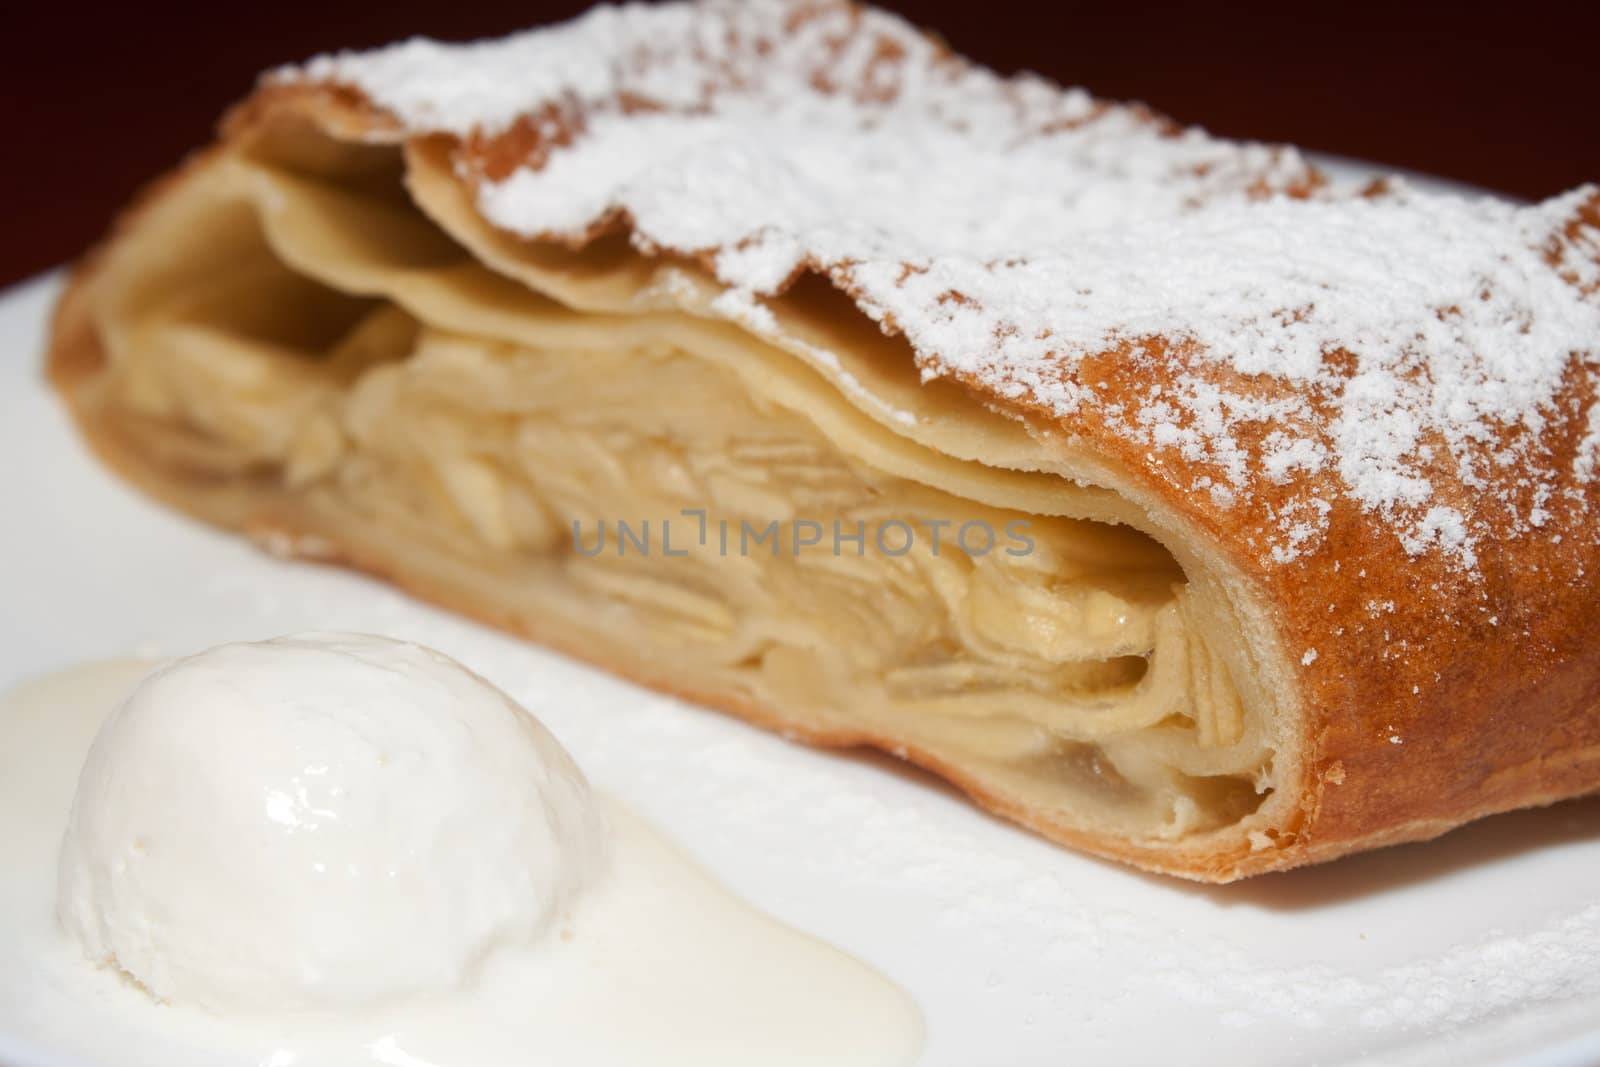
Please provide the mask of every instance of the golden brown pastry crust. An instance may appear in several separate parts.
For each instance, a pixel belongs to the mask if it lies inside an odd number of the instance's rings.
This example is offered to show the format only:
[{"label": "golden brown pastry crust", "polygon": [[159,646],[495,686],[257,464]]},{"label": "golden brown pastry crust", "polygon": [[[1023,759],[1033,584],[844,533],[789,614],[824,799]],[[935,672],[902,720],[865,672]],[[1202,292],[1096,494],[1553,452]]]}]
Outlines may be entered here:
[{"label": "golden brown pastry crust", "polygon": [[[1064,843],[1151,869],[1214,882],[1305,864],[1380,845],[1426,838],[1488,813],[1548,803],[1600,788],[1600,541],[1585,515],[1600,507],[1595,484],[1569,476],[1563,486],[1585,503],[1558,515],[1538,539],[1515,535],[1508,525],[1478,544],[1479,566],[1469,574],[1440,554],[1410,555],[1337,486],[1333,470],[1307,475],[1329,504],[1326,548],[1291,565],[1262,565],[1261,516],[1288,502],[1287,491],[1264,483],[1248,507],[1223,507],[1207,494],[1183,491],[1206,471],[1174,451],[1150,464],[1148,449],[1109,429],[1092,406],[1066,420],[1045,404],[1004,394],[979,375],[962,382],[980,401],[1059,434],[1118,474],[1119,489],[1161,518],[1157,526],[1195,531],[1249,590],[1246,598],[1282,646],[1266,677],[1298,703],[1298,767],[1281,767],[1276,788],[1294,796],[1295,816],[1281,820],[1267,843],[1154,848],[1075,831],[1049,816],[986,794],[959,769],[885,737],[854,732],[806,732],[803,740],[831,746],[869,745],[898,752],[969,791],[980,804]],[[378,574],[429,600],[587,659],[595,653],[518,618],[500,617],[447,580],[398,567],[380,538],[324,523],[266,483],[220,485],[208,496],[173,489],[186,475],[146,455],[93,401],[102,355],[91,318],[98,259],[91,254],[74,273],[56,313],[48,355],[50,376],[96,450],[113,468],[151,492],[214,522],[310,547],[313,554]],[[230,115],[222,128],[225,143],[246,138],[263,125],[297,113],[344,139],[397,143],[411,136],[400,121],[346,87],[277,84],[263,88]],[[1135,403],[1152,380],[1175,379],[1185,353],[1164,348],[1136,365],[1119,349],[1094,358],[1086,371],[1104,382],[1103,399]],[[467,174],[495,177],[543,149],[529,124],[496,138],[444,139],[452,157]],[[796,724],[775,711],[720,693],[684,693],[766,726],[793,734]],[[1475,517],[1489,514],[1474,491],[1441,467],[1433,483],[1441,501]],[[1289,388],[1213,365],[1204,370],[1240,393]],[[668,692],[675,682],[640,663],[600,662],[601,666]],[[203,155],[149,193],[146,200],[181,195],[189,172],[209,164]],[[1580,411],[1593,401],[1590,378],[1575,372],[1564,406]],[[1572,439],[1550,459],[1552,468],[1570,472],[1579,445],[1575,417]],[[1600,196],[1574,224],[1600,225]],[[143,204],[131,210],[110,239],[137,223]],[[604,227],[626,227],[627,219],[608,218]]]}]

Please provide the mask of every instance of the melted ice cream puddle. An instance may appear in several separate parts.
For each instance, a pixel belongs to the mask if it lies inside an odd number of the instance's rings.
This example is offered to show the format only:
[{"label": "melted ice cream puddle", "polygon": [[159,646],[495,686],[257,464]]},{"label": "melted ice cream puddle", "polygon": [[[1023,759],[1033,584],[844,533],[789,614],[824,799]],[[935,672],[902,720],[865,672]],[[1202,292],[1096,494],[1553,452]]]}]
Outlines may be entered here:
[{"label": "melted ice cream puddle", "polygon": [[[83,933],[71,916],[87,906],[80,871],[62,889],[62,921],[56,920],[58,856],[82,765],[101,724],[154,668],[146,661],[88,664],[25,684],[0,702],[0,887],[0,958],[21,963],[0,970],[0,1029],[48,1050],[106,1062],[158,1062],[175,1067],[244,1063],[289,1067],[366,1063],[487,1067],[544,1062],[576,1067],[605,1064],[904,1064],[914,1059],[922,1040],[919,1012],[899,988],[860,962],[762,915],[714,883],[635,815],[606,798],[582,797],[607,828],[601,869],[564,881],[566,865],[590,853],[579,846],[535,870],[580,888],[542,930],[538,913],[494,925],[496,944],[458,974],[429,962],[450,959],[462,944],[425,927],[426,907],[395,931],[427,951],[397,953],[369,971],[346,959],[342,974],[258,985],[259,969],[247,966],[239,982],[207,980],[209,1011],[195,1004],[195,969],[160,1002],[115,967],[94,964],[88,953],[104,956],[107,942]],[[216,939],[230,936],[214,905],[182,886],[157,883],[175,929],[197,915]],[[242,921],[236,935],[247,953],[280,949]],[[121,949],[136,968],[150,968],[127,945],[129,915],[94,903],[124,929]],[[564,826],[582,835],[589,814],[568,795]],[[352,923],[397,921],[380,906]],[[376,980],[396,976],[396,961],[412,968],[393,989]],[[70,847],[60,861],[63,872],[75,869]],[[310,958],[327,958],[326,946],[312,945]],[[193,808],[180,790],[175,812]],[[182,817],[201,821],[216,811],[202,810]],[[293,923],[274,932],[281,938],[294,934]]]}]

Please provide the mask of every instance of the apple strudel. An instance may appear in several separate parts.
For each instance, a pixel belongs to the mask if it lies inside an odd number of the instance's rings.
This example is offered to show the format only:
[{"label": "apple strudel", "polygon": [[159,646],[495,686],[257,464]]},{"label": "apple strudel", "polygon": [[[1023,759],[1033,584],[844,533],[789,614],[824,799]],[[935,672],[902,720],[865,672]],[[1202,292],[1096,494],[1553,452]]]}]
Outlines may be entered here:
[{"label": "apple strudel", "polygon": [[1426,195],[1397,181],[1340,186],[1287,149],[1230,143],[1036,79],[994,76],[885,13],[824,0],[703,1],[596,11],[568,25],[475,45],[406,44],[276,71],[226,120],[220,140],[149,192],[74,275],[52,329],[49,372],[90,442],[113,468],[164,501],[284,551],[354,564],[434,600],[644,681],[822,745],[876,745],[948,777],[986,807],[1067,844],[1158,871],[1217,882],[1437,833],[1481,815],[1600,788],[1600,498],[1600,192],[1588,187],[1531,208]]}]

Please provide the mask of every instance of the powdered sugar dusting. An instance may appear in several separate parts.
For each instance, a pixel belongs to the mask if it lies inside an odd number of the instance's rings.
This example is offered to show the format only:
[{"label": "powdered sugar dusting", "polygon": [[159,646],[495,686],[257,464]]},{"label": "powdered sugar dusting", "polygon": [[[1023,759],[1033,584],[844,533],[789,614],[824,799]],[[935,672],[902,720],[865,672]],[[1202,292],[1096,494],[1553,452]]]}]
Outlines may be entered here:
[{"label": "powdered sugar dusting", "polygon": [[[480,209],[491,222],[516,234],[581,240],[604,220],[625,219],[638,246],[700,256],[732,293],[725,310],[740,318],[806,268],[824,273],[868,315],[909,340],[926,377],[959,376],[1003,395],[1177,455],[1207,472],[1189,488],[1226,509],[1264,484],[1288,489],[1264,553],[1282,564],[1317,550],[1331,503],[1315,479],[1331,469],[1345,499],[1385,521],[1408,554],[1437,553],[1473,567],[1481,540],[1542,526],[1557,478],[1593,479],[1600,436],[1592,411],[1583,451],[1563,470],[1546,461],[1558,397],[1573,372],[1594,376],[1600,325],[1600,240],[1572,221],[1598,191],[1589,187],[1532,207],[1423,194],[1396,182],[1376,196],[1322,185],[1292,151],[1219,141],[1033,78],[1006,79],[962,61],[891,15],[824,2],[706,0],[702,3],[599,9],[568,25],[471,46],[414,41],[368,54],[325,57],[286,75],[355,85],[414,129],[490,138],[523,123],[536,148],[506,173],[478,173]],[[1094,372],[1108,351],[1175,370],[1143,391],[1108,393]]]},{"label": "powdered sugar dusting", "polygon": [[1589,411],[1586,431],[1574,463],[1574,474],[1579,481],[1587,482],[1593,479],[1600,464],[1600,404],[1595,404]]}]

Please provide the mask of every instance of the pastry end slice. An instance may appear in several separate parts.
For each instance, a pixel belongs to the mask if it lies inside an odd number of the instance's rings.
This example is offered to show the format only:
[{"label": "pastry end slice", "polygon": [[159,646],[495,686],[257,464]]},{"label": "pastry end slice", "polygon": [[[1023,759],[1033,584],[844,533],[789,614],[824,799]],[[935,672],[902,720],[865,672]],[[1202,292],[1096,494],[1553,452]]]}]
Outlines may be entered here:
[{"label": "pastry end slice", "polygon": [[819,745],[878,747],[949,778],[984,807],[1068,845],[1155,871],[1218,882],[1435,834],[1491,812],[1555,801],[1600,787],[1600,555],[1594,509],[1600,449],[1600,193],[1589,187],[1530,208],[1426,195],[1397,183],[1343,188],[1285,149],[1217,141],[1139,108],[981,69],[891,16],[844,3],[705,2],[598,10],[568,25],[464,47],[419,41],[274,72],[226,121],[219,141],[154,187],[71,277],[51,331],[48,371],[88,440],[109,466],[159,499],[281,552],[352,564],[431,600],[641,681]]}]

